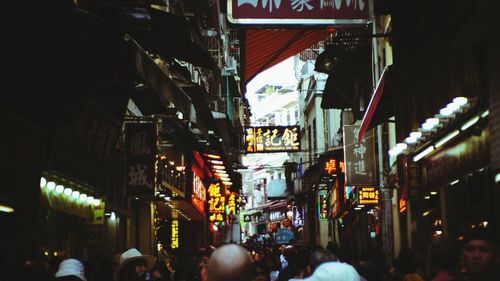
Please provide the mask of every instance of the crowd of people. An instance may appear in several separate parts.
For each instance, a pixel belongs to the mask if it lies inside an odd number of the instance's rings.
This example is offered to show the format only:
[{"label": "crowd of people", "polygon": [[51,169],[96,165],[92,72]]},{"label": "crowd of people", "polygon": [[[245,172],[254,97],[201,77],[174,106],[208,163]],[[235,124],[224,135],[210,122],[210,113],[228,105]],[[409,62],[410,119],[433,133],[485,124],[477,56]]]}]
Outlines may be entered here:
[{"label": "crowd of people", "polygon": [[417,256],[411,249],[403,249],[390,267],[384,266],[382,253],[367,248],[358,260],[353,260],[332,243],[326,247],[297,244],[277,245],[251,239],[240,245],[233,243],[224,244],[217,247],[212,246],[201,248],[194,252],[182,254],[167,253],[162,250],[157,257],[143,254],[134,247],[115,254],[108,264],[103,264],[99,270],[87,267],[78,259],[71,258],[60,261],[56,273],[47,275],[39,274],[25,280],[48,280],[59,281],[63,280],[84,281],[293,281],[301,280],[308,281],[428,281],[487,281],[500,280],[500,259],[498,239],[488,228],[474,229],[459,241],[445,237],[436,237],[429,247],[426,259]]}]

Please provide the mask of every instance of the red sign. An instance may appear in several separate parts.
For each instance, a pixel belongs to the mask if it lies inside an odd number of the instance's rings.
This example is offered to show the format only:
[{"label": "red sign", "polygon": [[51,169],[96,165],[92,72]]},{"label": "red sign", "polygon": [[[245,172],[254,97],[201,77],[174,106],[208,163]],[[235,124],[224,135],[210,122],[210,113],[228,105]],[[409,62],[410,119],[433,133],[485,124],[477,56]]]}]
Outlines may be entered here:
[{"label": "red sign", "polygon": [[281,0],[228,0],[228,18],[231,23],[240,24],[271,24],[275,25],[288,24],[324,24],[328,25],[343,24],[366,24],[369,20],[369,9],[367,0],[291,0],[287,1]]}]

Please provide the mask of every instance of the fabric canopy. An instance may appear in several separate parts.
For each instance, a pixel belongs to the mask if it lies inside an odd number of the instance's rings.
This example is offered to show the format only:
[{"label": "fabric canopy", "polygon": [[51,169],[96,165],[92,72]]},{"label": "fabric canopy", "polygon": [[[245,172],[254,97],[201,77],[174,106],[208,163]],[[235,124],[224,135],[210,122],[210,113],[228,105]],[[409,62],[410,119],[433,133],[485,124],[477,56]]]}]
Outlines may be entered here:
[{"label": "fabric canopy", "polygon": [[245,44],[243,52],[244,64],[244,80],[246,84],[261,72],[273,66],[290,57],[295,55],[317,43],[327,38],[334,30],[330,29],[315,29],[317,30],[301,29],[271,30],[245,30]]},{"label": "fabric canopy", "polygon": [[361,123],[360,129],[358,133],[358,142],[361,142],[366,131],[372,128],[387,119],[394,114],[394,110],[392,98],[392,91],[384,90],[386,88],[386,80],[389,75],[391,67],[387,66],[382,73],[380,77],[367,109]]}]

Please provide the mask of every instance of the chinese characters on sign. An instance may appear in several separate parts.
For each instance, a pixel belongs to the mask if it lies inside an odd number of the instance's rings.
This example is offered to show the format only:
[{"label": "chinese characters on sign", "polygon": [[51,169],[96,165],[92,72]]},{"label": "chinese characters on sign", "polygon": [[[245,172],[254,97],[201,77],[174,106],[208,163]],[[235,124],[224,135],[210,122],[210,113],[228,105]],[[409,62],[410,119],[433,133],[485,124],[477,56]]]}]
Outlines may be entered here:
[{"label": "chinese characters on sign", "polygon": [[328,218],[328,198],[327,194],[323,193],[321,193],[319,194],[318,203],[319,220],[324,220]]},{"label": "chinese characters on sign", "polygon": [[344,162],[342,161],[338,161],[335,159],[331,158],[326,161],[324,167],[324,171],[327,172],[328,175],[331,175],[339,172],[341,173],[345,173],[345,169]]},{"label": "chinese characters on sign", "polygon": [[128,123],[126,126],[126,140],[127,186],[132,193],[152,194],[154,187],[154,164],[156,152],[156,129],[154,123]]},{"label": "chinese characters on sign", "polygon": [[373,187],[357,187],[358,193],[358,204],[367,205],[374,205],[378,204],[379,200],[379,192],[377,188]]},{"label": "chinese characters on sign", "polygon": [[359,129],[359,125],[345,125],[343,130],[344,134],[344,153],[346,176],[346,185],[377,185],[376,179],[375,166],[374,141],[374,134],[373,130],[367,132],[360,143],[357,142],[357,137]]},{"label": "chinese characters on sign", "polygon": [[265,127],[247,127],[245,138],[246,152],[250,153],[269,152],[292,152],[300,150],[299,133],[299,126],[293,126],[282,127],[278,126],[267,126]]},{"label": "chinese characters on sign", "polygon": [[209,211],[208,209],[209,214],[209,218],[210,222],[224,222],[225,202],[225,196],[222,194],[225,194],[224,190],[221,191],[220,183],[211,183],[207,191],[209,200],[208,201]]},{"label": "chinese characters on sign", "polygon": [[291,0],[287,1],[281,0],[228,0],[228,18],[230,22],[238,24],[337,24],[355,24],[366,23],[369,19],[369,9],[367,0]]},{"label": "chinese characters on sign", "polygon": [[202,181],[200,177],[198,177],[194,172],[193,175],[193,187],[192,202],[195,207],[200,213],[204,214],[205,212],[206,191],[206,190]]},{"label": "chinese characters on sign", "polygon": [[238,194],[234,192],[230,192],[228,199],[227,207],[228,205],[227,211],[228,215],[233,215],[237,214],[237,208],[236,204],[237,196]]},{"label": "chinese characters on sign", "polygon": [[174,220],[176,219],[172,220],[171,229],[171,249],[175,249],[179,248],[179,227],[178,220]]}]

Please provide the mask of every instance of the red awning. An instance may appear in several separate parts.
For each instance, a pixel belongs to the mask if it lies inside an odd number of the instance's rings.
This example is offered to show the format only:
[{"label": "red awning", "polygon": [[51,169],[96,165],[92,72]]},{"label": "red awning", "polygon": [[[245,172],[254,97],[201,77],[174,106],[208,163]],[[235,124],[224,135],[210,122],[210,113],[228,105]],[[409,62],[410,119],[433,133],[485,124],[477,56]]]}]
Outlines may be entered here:
[{"label": "red awning", "polygon": [[324,39],[334,31],[333,29],[316,30],[300,29],[268,30],[245,30],[245,44],[243,52],[244,64],[244,80],[246,84],[261,72],[273,66],[286,59],[299,53]]},{"label": "red awning", "polygon": [[[384,109],[379,109],[379,105],[383,95],[384,90],[384,86],[387,74],[389,71],[389,66],[387,66],[382,73],[377,83],[376,87],[369,104],[362,121],[358,134],[358,143],[360,143],[365,133],[368,129],[373,127],[375,123],[374,124],[373,118],[377,109],[379,111]],[[389,110],[382,114],[386,117],[390,117],[387,115],[392,115]],[[382,118],[377,118],[376,125],[383,121]]]}]

